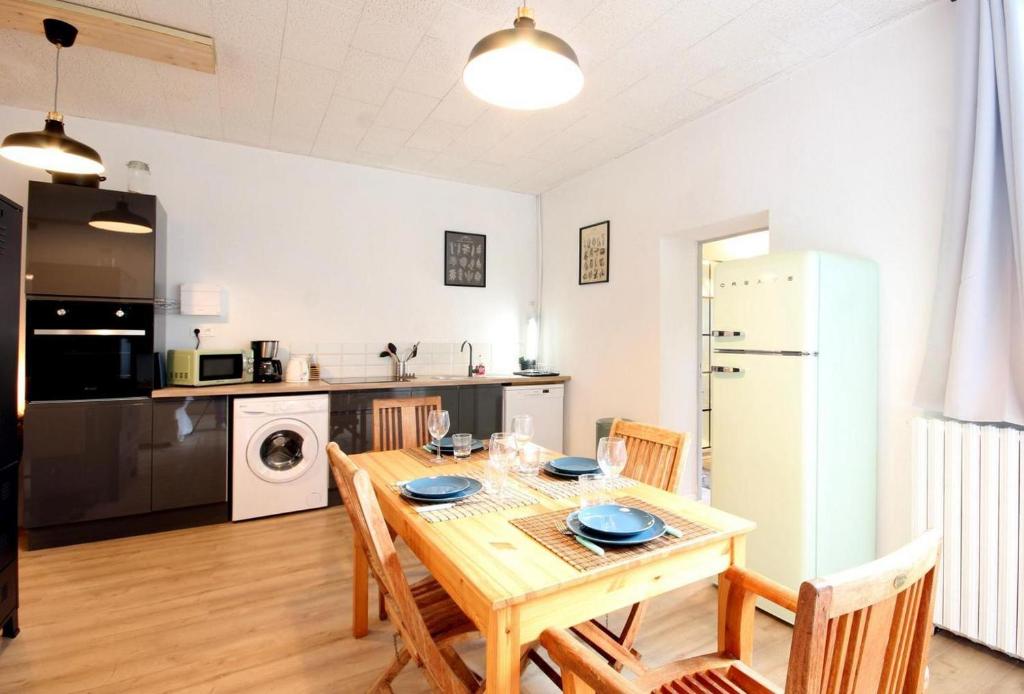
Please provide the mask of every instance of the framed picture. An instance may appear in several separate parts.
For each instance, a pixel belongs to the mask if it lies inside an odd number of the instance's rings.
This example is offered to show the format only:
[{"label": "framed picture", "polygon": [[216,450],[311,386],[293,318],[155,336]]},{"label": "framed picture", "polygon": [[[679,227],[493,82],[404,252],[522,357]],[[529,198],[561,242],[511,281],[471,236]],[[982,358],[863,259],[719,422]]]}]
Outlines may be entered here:
[{"label": "framed picture", "polygon": [[481,234],[466,233],[454,231],[445,231],[445,252],[444,285],[449,286],[478,287],[486,287],[486,236]]},{"label": "framed picture", "polygon": [[608,220],[580,228],[579,233],[579,285],[598,283],[604,283],[609,281],[609,261],[610,223]]}]

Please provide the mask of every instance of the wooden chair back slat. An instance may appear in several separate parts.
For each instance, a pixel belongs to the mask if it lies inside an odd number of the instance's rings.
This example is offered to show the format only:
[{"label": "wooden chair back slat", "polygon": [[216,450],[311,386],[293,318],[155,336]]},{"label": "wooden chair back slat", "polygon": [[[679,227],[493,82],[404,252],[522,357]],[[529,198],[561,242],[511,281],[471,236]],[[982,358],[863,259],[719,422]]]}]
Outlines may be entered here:
[{"label": "wooden chair back slat", "polygon": [[931,633],[935,573],[940,549],[940,535],[933,530],[900,550],[881,559],[832,577],[805,582],[800,589],[786,690],[787,694],[892,694],[923,691],[926,654]]},{"label": "wooden chair back slat", "polygon": [[418,398],[375,399],[372,404],[373,426],[373,450],[379,451],[421,446],[431,441],[427,425],[427,419],[431,411],[441,409],[441,396],[430,396]]},{"label": "wooden chair back slat", "polygon": [[690,438],[689,433],[681,433],[649,425],[616,419],[612,424],[609,435],[625,438],[628,459],[623,475],[668,491],[675,492],[688,449]]},{"label": "wooden chair back slat", "polygon": [[433,639],[418,607],[409,584],[401,568],[400,561],[367,473],[361,469],[332,442],[327,448],[332,473],[339,489],[356,537],[367,556],[370,569],[384,595],[388,613],[405,646],[418,662],[422,663],[427,677],[438,691],[468,694],[469,689],[456,675]]}]

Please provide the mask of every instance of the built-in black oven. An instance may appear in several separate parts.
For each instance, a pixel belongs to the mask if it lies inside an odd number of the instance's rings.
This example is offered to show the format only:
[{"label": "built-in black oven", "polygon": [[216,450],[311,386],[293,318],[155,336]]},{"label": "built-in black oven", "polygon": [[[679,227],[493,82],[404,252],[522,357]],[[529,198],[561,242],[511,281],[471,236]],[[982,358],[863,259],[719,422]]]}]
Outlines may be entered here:
[{"label": "built-in black oven", "polygon": [[42,401],[149,396],[153,388],[154,368],[154,312],[152,303],[144,302],[28,298],[26,319],[26,392],[28,401]]}]

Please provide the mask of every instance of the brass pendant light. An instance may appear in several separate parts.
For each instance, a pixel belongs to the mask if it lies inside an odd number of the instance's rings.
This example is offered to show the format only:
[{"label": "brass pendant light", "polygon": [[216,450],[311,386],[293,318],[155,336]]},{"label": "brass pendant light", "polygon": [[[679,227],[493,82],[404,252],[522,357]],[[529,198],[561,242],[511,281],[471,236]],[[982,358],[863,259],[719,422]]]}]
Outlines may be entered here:
[{"label": "brass pendant light", "polygon": [[497,31],[481,39],[472,49],[463,76],[466,87],[480,99],[500,107],[519,110],[536,110],[557,106],[574,98],[582,89],[584,78],[575,52],[564,40],[552,34],[536,29],[532,11],[525,4],[519,8],[512,29]]},{"label": "brass pendant light", "polygon": [[59,61],[61,48],[69,48],[74,44],[78,31],[76,27],[60,20],[49,18],[43,21],[46,38],[57,47],[56,72],[53,110],[47,113],[44,127],[42,131],[13,133],[7,136],[0,147],[0,155],[15,162],[53,172],[94,175],[103,173],[105,169],[98,153],[90,147],[65,135],[62,113],[57,112],[57,97],[59,85]]}]

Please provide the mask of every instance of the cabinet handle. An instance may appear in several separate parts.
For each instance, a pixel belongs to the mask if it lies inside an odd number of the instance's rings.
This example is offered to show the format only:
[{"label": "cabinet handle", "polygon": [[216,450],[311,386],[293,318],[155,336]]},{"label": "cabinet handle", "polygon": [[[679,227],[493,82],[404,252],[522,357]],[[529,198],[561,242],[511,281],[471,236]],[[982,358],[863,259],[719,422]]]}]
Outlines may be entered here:
[{"label": "cabinet handle", "polygon": [[711,331],[711,336],[716,337],[740,337],[744,334],[740,331],[716,330]]},{"label": "cabinet handle", "polygon": [[718,366],[712,366],[710,371],[717,373],[743,373],[743,369],[738,367]]},{"label": "cabinet handle", "polygon": [[37,329],[33,331],[33,335],[48,336],[146,336],[146,331],[142,329]]}]

